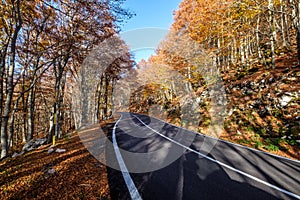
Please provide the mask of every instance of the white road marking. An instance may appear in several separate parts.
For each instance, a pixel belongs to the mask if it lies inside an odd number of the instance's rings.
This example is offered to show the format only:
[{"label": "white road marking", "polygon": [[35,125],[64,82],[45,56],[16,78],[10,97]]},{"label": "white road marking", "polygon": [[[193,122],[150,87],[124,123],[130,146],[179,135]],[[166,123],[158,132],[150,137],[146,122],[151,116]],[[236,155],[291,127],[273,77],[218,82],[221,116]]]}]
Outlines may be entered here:
[{"label": "white road marking", "polygon": [[187,128],[177,126],[173,124],[171,124],[160,119],[152,116],[150,117],[153,118],[164,123],[168,124],[172,126],[186,130],[189,132],[191,132],[200,135],[204,137],[207,137],[211,139],[217,140],[221,142],[226,143],[231,145],[240,147],[246,149],[247,149],[261,153],[275,157],[286,160],[295,162],[300,163],[300,160],[291,159],[289,158],[274,154],[257,149],[256,149],[249,147],[234,143],[233,143],[229,141],[224,140],[207,135],[201,133],[186,129]]},{"label": "white road marking", "polygon": [[116,141],[116,135],[115,133],[118,122],[121,120],[122,116],[121,114],[121,116],[114,126],[113,130],[112,135],[113,144],[116,155],[121,171],[127,187],[131,196],[132,199],[135,200],[142,200],[142,199],[131,177],[125,164]]},{"label": "white road marking", "polygon": [[240,174],[256,181],[263,184],[268,186],[274,189],[286,194],[295,198],[300,199],[300,196],[291,192],[276,186],[260,179],[256,177],[246,173],[228,165],[201,153],[183,145],[180,143],[169,138],[162,134],[150,127],[146,124],[138,117],[136,115],[132,115],[137,119],[143,124],[151,130],[156,133],[168,140],[186,149],[203,157],[224,167],[225,167]]}]

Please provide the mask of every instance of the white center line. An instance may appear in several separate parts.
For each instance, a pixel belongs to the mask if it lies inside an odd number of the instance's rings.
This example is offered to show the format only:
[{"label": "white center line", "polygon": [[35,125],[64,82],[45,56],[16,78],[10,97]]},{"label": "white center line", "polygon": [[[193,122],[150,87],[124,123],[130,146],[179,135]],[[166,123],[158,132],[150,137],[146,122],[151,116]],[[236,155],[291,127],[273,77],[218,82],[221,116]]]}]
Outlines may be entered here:
[{"label": "white center line", "polygon": [[178,142],[169,138],[162,134],[150,127],[146,124],[139,118],[135,115],[132,115],[137,119],[143,124],[151,130],[156,133],[168,140],[186,149],[203,157],[207,159],[220,165],[238,173],[254,180],[258,182],[268,186],[274,189],[286,194],[295,198],[300,199],[300,196],[291,192],[276,186],[260,179],[245,172],[239,170],[233,167],[219,161],[201,153],[192,149],[189,147],[185,146]]},{"label": "white center line", "polygon": [[282,159],[289,161],[296,162],[296,163],[300,163],[300,160],[291,159],[286,157],[274,154],[257,149],[245,146],[228,141],[208,135],[202,134],[204,133],[197,132],[190,130],[187,129],[183,127],[177,126],[173,124],[171,124],[153,116],[150,116],[153,118],[166,124],[168,124],[175,127],[180,128],[184,130],[186,130],[193,133],[193,134],[197,134],[214,140],[218,140],[219,142],[226,143],[231,145],[240,147],[245,149],[249,149],[249,150],[261,153]]}]

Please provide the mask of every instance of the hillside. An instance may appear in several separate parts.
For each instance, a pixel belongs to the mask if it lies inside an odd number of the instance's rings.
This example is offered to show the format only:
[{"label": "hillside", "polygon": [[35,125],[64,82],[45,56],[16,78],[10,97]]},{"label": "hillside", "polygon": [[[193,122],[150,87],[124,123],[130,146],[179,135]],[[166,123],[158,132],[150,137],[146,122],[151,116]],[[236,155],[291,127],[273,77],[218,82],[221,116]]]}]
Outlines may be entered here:
[{"label": "hillside", "polygon": [[[292,13],[298,13],[299,9],[295,1],[283,1],[279,2],[271,1],[218,1],[209,3],[205,0],[197,1],[185,0],[180,3],[179,9],[174,13],[174,22],[171,26],[170,31],[156,50],[156,54],[149,58],[147,62],[141,62],[137,74],[140,74],[141,80],[145,79],[150,80],[146,85],[139,88],[132,96],[131,111],[149,113],[154,105],[164,114],[163,118],[174,123],[199,132],[265,151],[299,159],[300,137],[300,82],[300,42],[299,19]],[[219,131],[210,131],[213,126]],[[152,69],[143,70],[145,66]],[[174,72],[177,76],[169,75]],[[168,75],[164,79],[164,73]]]},{"label": "hillside", "polygon": [[[225,121],[220,123],[220,128],[224,130],[216,135],[212,135],[209,129],[213,122],[213,117],[211,112],[212,102],[208,84],[200,80],[198,86],[194,86],[192,94],[196,98],[192,99],[187,95],[180,96],[174,87],[178,87],[185,84],[181,84],[174,78],[168,78],[169,81],[165,82],[165,77],[172,73],[168,66],[160,65],[152,65],[150,60],[148,64],[142,64],[137,71],[138,76],[140,80],[149,80],[149,84],[139,87],[132,97],[130,111],[143,113],[157,117],[175,124],[193,130],[237,143],[284,156],[299,159],[300,141],[300,124],[299,120],[300,116],[300,82],[300,67],[297,61],[297,56],[295,52],[276,57],[276,67],[265,66],[255,63],[246,68],[235,66],[226,71],[221,71],[220,75],[226,96],[226,101],[220,115]],[[194,109],[189,109],[192,118],[185,122],[185,116],[183,107],[187,106],[188,102],[184,98],[193,101]]]},{"label": "hillside", "polygon": [[[274,69],[255,66],[248,70],[238,72],[234,71],[230,71],[222,74],[225,85],[228,102],[228,113],[232,113],[227,118],[225,122],[224,131],[220,138],[283,156],[300,160],[299,128],[300,106],[299,97],[300,85],[299,81],[300,73],[300,68],[296,61],[295,54],[290,57],[284,57],[277,60],[278,66]],[[82,144],[78,135],[75,133],[58,141],[55,148],[66,149],[66,152],[49,154],[48,152],[50,145],[43,146],[38,149],[14,158],[8,158],[0,163],[0,194],[2,199],[93,199],[110,199],[109,187],[108,183],[106,167],[94,158]],[[201,132],[205,132],[205,128],[198,127]],[[102,122],[102,127],[106,124]],[[286,138],[282,135],[288,135]]]},{"label": "hillside", "polygon": [[75,133],[70,136],[60,140],[54,148],[66,149],[66,152],[58,153],[54,152],[50,154],[48,152],[50,145],[46,145],[20,156],[13,158],[8,158],[0,163],[0,193],[1,199],[86,199],[98,199],[105,200],[110,198],[108,182],[106,170],[106,166],[102,164],[89,153],[87,149],[83,146],[77,133]]},{"label": "hillside", "polygon": [[[58,153],[54,152],[49,154],[48,151],[51,147],[50,145],[45,145],[37,149],[14,158],[6,158],[0,165],[0,191],[1,199],[98,199],[106,200],[111,198],[106,166],[102,164],[93,157],[83,145],[80,140],[79,135],[75,132],[58,141],[54,149],[65,149],[67,152]],[[299,145],[292,144],[290,140],[282,139],[276,144],[260,137],[252,131],[239,127],[256,120],[248,121],[242,117],[240,122],[235,121],[238,114],[244,116],[242,108],[236,108],[236,112],[227,121],[227,125],[229,122],[233,125],[224,127],[226,131],[220,138],[228,140],[259,149],[280,155],[295,159],[299,159]],[[234,88],[245,81],[250,81],[261,80],[259,74],[269,73],[270,76],[279,77],[285,79],[282,73],[286,74],[286,68],[279,68],[274,71],[267,70],[263,73],[246,75],[242,78],[236,81]],[[295,68],[290,68],[290,74],[295,74],[299,75],[299,67]],[[256,126],[258,126],[268,121],[258,117]],[[111,120],[100,124],[104,129],[112,122]],[[235,105],[250,105],[251,101],[249,100],[244,103]],[[270,148],[271,144],[279,148],[275,151]],[[292,92],[292,90],[285,89],[282,93]],[[231,98],[241,98],[237,93],[236,96],[231,96]],[[285,123],[279,118],[275,118],[280,123]],[[297,124],[297,120],[290,120]],[[243,135],[237,133],[238,129]],[[291,109],[288,105],[285,109]],[[252,110],[255,114],[258,111]],[[257,76],[257,80],[252,78]],[[295,87],[300,85],[295,83]]]},{"label": "hillside", "polygon": [[277,64],[275,69],[267,68],[255,65],[250,69],[246,71],[235,72],[223,74],[226,91],[229,104],[228,109],[229,115],[225,122],[224,127],[225,130],[221,138],[245,145],[260,149],[266,151],[271,151],[277,154],[300,159],[299,149],[300,151],[300,98],[300,67],[297,62],[296,55],[290,55],[290,57],[280,57],[276,60]]}]

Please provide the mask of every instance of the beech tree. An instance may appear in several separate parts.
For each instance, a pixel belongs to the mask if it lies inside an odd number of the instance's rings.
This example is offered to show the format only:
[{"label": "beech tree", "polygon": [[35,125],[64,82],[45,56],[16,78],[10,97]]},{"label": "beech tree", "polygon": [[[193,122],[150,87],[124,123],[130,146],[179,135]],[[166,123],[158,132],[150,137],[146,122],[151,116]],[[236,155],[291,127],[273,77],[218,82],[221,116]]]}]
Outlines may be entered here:
[{"label": "beech tree", "polygon": [[[2,15],[2,21],[4,25],[5,32],[8,42],[6,42],[7,47],[4,47],[1,53],[3,57],[2,59],[4,63],[2,65],[0,74],[3,78],[3,72],[7,64],[6,85],[7,89],[6,98],[2,100],[2,94],[1,97],[1,104],[4,105],[2,110],[1,131],[1,158],[7,157],[8,151],[8,143],[7,139],[9,115],[11,111],[11,107],[14,89],[14,76],[16,64],[16,49],[18,36],[20,31],[22,27],[23,21],[21,11],[21,4],[20,0],[15,0],[17,1],[12,1],[7,3],[10,3],[9,8],[7,8],[7,13],[3,14],[8,14],[8,18],[6,20],[7,15]],[[9,53],[9,59],[7,63],[6,57]],[[6,2],[2,2],[4,5]]]},{"label": "beech tree", "polygon": [[129,49],[119,36],[115,35],[107,38],[99,44],[100,45],[93,49],[83,63],[78,80],[77,90],[79,95],[76,99],[78,99],[76,111],[83,114],[77,117],[77,126],[79,127],[82,125],[108,119],[112,117],[114,104],[114,92],[116,81],[120,78],[120,74],[133,66]]},{"label": "beech tree", "polygon": [[72,84],[78,77],[78,73],[83,60],[94,47],[118,32],[117,22],[130,18],[132,14],[121,7],[123,1],[115,1],[93,0],[83,1],[37,0],[31,1],[9,0],[1,2],[0,41],[1,58],[0,63],[0,101],[2,105],[0,112],[2,116],[1,121],[1,158],[8,156],[9,144],[17,145],[38,136],[42,137],[47,135],[50,143],[53,134],[59,138],[62,134],[67,132],[71,126],[73,119],[71,103],[71,90]]},{"label": "beech tree", "polygon": [[297,0],[289,0],[289,4],[291,8],[291,14],[290,14],[292,18],[294,28],[296,29],[296,38],[297,42],[298,58],[299,62],[300,60],[300,2]]},{"label": "beech tree", "polygon": [[261,61],[264,66],[270,65],[273,69],[276,65],[275,58],[280,52],[285,52],[289,47],[291,43],[291,38],[293,38],[293,28],[297,33],[297,29],[299,22],[298,1],[283,1],[285,0],[275,1],[271,0],[267,1],[251,1],[247,0],[231,1],[226,1],[220,0],[212,3],[205,0],[187,0],[182,2],[178,10],[175,14],[175,21],[171,28],[180,34],[180,31],[185,30],[189,36],[201,44],[206,51],[214,52],[217,64],[220,68],[227,69],[230,64],[239,65],[243,68],[248,68],[251,63]]},{"label": "beech tree", "polygon": [[[218,78],[212,77],[213,71],[217,76],[219,72],[225,75],[234,73],[243,76],[255,65],[255,71],[259,67],[274,71],[278,65],[276,62],[277,58],[283,57],[297,52],[299,58],[299,20],[299,1],[289,0],[272,0],[264,1],[260,0],[256,1],[245,0],[231,1],[219,0],[214,2],[206,0],[185,0],[180,3],[179,8],[174,14],[174,22],[171,27],[168,35],[161,43],[155,55],[148,60],[148,65],[159,70],[159,64],[168,65],[185,77],[187,90],[195,93],[200,96],[209,89],[214,91],[213,82],[218,83]],[[141,87],[135,98],[141,99],[142,91],[152,91],[151,84],[146,87]],[[203,115],[208,114],[203,111]]]}]

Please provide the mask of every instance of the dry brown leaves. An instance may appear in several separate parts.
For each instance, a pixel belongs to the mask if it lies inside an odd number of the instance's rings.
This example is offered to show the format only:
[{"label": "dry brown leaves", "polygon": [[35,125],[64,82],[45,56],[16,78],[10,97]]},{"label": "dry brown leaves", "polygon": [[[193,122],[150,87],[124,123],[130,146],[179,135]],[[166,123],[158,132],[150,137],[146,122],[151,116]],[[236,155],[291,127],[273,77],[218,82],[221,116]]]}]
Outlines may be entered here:
[{"label": "dry brown leaves", "polygon": [[[43,147],[19,157],[8,159],[0,163],[0,195],[1,199],[110,199],[109,188],[107,178],[106,166],[102,164],[92,156],[82,144],[78,135],[74,134],[70,139],[63,139],[58,142],[55,148],[59,148],[66,149],[66,152],[60,153],[54,153],[48,154],[49,145]],[[54,169],[56,173],[50,174],[46,172],[50,169]]]}]

